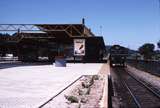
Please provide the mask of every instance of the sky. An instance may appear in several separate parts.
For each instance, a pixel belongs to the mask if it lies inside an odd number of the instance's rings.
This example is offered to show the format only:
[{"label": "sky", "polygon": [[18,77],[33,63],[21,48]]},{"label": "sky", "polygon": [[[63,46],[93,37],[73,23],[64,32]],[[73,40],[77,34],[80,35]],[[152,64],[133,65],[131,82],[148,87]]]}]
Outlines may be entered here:
[{"label": "sky", "polygon": [[152,43],[156,44],[160,38],[160,0],[0,0],[0,23],[3,24],[45,24],[43,23],[52,24],[81,23],[81,19],[85,17],[86,26],[91,29],[94,34],[98,36],[102,35],[104,39],[106,45],[110,45],[119,44],[132,49],[136,49],[140,47],[143,43]]}]

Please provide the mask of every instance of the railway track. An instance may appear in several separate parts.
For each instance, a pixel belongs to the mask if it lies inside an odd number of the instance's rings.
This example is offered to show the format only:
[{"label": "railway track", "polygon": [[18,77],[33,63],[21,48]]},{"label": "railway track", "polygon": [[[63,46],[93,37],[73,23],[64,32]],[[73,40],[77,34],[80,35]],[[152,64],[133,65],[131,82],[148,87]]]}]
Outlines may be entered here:
[{"label": "railway track", "polygon": [[143,81],[142,81],[131,74],[126,70],[122,68],[117,68],[119,69],[114,69],[114,70],[117,74],[118,75],[121,82],[122,84],[120,85],[124,87],[122,88],[126,88],[127,92],[126,90],[127,93],[125,93],[126,99],[127,97],[129,101],[130,100],[128,104],[129,106],[127,107],[140,108],[159,108],[160,106],[160,93],[156,92],[159,91],[154,88],[154,87],[147,83]]}]

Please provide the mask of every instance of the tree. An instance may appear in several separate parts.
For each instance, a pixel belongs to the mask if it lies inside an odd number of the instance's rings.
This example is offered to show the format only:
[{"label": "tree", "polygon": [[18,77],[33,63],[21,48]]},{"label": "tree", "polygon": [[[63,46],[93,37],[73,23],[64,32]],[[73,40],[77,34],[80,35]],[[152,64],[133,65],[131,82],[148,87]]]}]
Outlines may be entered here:
[{"label": "tree", "polygon": [[140,47],[139,46],[139,50],[138,48],[140,54],[143,55],[144,59],[151,59],[154,54],[154,51],[155,45],[150,43],[146,43]]}]

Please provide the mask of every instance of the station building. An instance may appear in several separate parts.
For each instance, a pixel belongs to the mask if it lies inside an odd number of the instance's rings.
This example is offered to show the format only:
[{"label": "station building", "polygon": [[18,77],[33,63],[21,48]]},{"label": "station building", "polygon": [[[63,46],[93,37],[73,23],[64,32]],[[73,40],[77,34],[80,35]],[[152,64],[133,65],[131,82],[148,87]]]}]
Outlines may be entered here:
[{"label": "station building", "polygon": [[81,24],[1,24],[0,27],[0,31],[2,32],[15,31],[14,35],[9,36],[9,35],[0,36],[0,56],[2,57],[6,55],[7,54],[12,54],[17,57],[18,57],[18,60],[23,61],[39,61],[41,57],[42,58],[46,57],[49,61],[53,61],[58,57],[64,57],[69,61],[91,62],[98,62],[103,60],[103,56],[105,52],[105,44],[102,36],[96,36],[92,33],[90,29],[85,26],[84,19],[83,19]]}]

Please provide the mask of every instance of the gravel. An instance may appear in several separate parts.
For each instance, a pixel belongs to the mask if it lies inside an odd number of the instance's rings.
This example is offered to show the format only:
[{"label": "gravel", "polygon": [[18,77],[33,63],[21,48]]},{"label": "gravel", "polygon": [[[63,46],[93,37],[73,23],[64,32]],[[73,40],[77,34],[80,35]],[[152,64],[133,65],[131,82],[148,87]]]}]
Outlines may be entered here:
[{"label": "gravel", "polygon": [[127,69],[131,72],[133,72],[131,73],[135,75],[140,78],[141,78],[145,81],[153,85],[155,88],[160,89],[160,77],[156,76],[146,72],[142,71],[139,70],[135,68],[128,65],[127,64]]},{"label": "gravel", "polygon": [[[85,94],[81,95],[79,94],[79,90],[81,90],[85,87],[82,87],[82,82],[86,82],[93,76],[84,76],[70,87],[63,92],[47,104],[42,108],[99,108],[99,103],[102,97],[103,90],[102,90],[104,85],[104,81],[101,75],[101,79],[98,80],[94,80],[94,81],[93,85],[89,86],[91,87],[91,90],[89,94]],[[76,103],[72,103],[67,100],[66,97],[70,97],[73,96],[75,97],[80,101]]]}]

